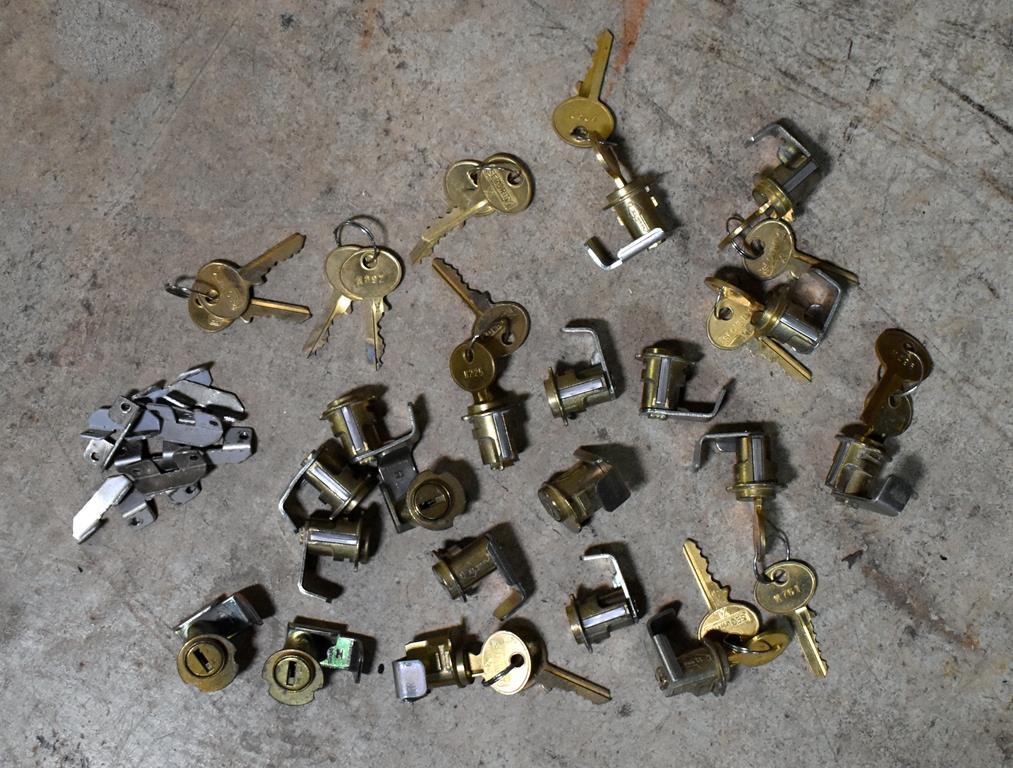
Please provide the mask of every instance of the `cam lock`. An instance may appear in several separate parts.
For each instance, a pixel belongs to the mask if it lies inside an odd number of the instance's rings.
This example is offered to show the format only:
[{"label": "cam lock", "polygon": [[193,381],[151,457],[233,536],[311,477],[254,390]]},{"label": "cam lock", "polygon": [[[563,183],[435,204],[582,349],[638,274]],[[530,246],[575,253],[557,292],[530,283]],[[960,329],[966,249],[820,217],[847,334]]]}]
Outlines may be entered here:
[{"label": "cam lock", "polygon": [[514,570],[491,534],[486,533],[464,544],[454,544],[432,553],[436,561],[431,569],[452,599],[467,600],[467,595],[475,590],[479,582],[494,571],[498,571],[510,589],[508,596],[493,610],[493,615],[501,621],[510,617],[529,596],[523,581]]},{"label": "cam lock", "polygon": [[310,453],[303,461],[299,469],[293,477],[278,502],[278,508],[284,517],[290,521],[296,530],[299,526],[298,520],[308,518],[312,514],[303,507],[298,498],[298,492],[304,483],[309,483],[319,494],[319,500],[330,508],[331,518],[353,512],[372,489],[373,481],[369,475],[360,475],[353,466],[346,464],[336,452],[333,441],[327,441],[324,445]]},{"label": "cam lock", "polygon": [[355,683],[359,682],[363,664],[363,645],[360,639],[342,635],[337,626],[326,622],[296,617],[288,626],[284,647],[270,656],[264,664],[262,676],[268,685],[268,693],[278,702],[289,705],[302,705],[313,701],[316,692],[325,684],[325,669],[349,671],[353,673]]},{"label": "cam lock", "polygon": [[357,464],[366,461],[369,453],[382,446],[378,419],[373,408],[376,398],[355,392],[351,392],[330,402],[321,415],[321,419],[329,422],[335,438],[350,461]]},{"label": "cam lock", "polygon": [[908,481],[896,475],[889,475],[880,480],[881,469],[891,459],[885,441],[904,433],[913,419],[913,393],[930,374],[933,366],[932,359],[924,345],[908,333],[898,329],[890,329],[883,332],[877,340],[875,349],[880,362],[879,380],[867,397],[860,424],[847,425],[837,437],[839,444],[825,482],[836,498],[849,505],[895,517],[902,511],[913,492],[913,487]]},{"label": "cam lock", "polygon": [[665,420],[669,418],[698,421],[709,421],[717,415],[724,401],[731,383],[727,383],[721,390],[713,403],[706,404],[683,402],[683,392],[688,376],[694,363],[678,354],[671,346],[660,343],[646,347],[636,357],[644,364],[641,372],[642,390],[640,413],[652,419]]},{"label": "cam lock", "polygon": [[719,245],[719,251],[732,244],[745,258],[752,258],[758,255],[742,237],[743,233],[751,229],[753,225],[765,218],[775,218],[793,221],[798,204],[808,192],[820,169],[809,149],[780,122],[772,122],[753,134],[746,142],[746,147],[752,147],[765,137],[773,137],[780,140],[777,155],[778,165],[763,171],[755,176],[752,196],[758,207],[755,211],[745,218],[735,215],[728,220],[728,233]]},{"label": "cam lock", "polygon": [[590,653],[593,645],[608,638],[613,631],[633,624],[639,620],[639,612],[631,596],[626,580],[614,555],[608,553],[582,554],[581,561],[604,560],[611,568],[613,573],[610,585],[600,587],[582,594],[580,590],[570,596],[570,600],[565,609],[571,632],[577,644],[583,643]]},{"label": "cam lock", "polygon": [[769,295],[764,304],[733,284],[715,277],[706,278],[706,284],[719,294],[713,310],[708,316],[707,329],[710,341],[716,348],[729,350],[748,345],[752,351],[780,365],[790,376],[807,383],[812,380],[812,372],[794,357],[785,347],[802,354],[809,354],[817,348],[826,335],[838,308],[842,293],[840,285],[827,274],[819,269],[811,269],[795,280],[777,286]]},{"label": "cam lock", "polygon": [[222,595],[176,626],[173,631],[185,642],[176,655],[177,670],[182,681],[197,688],[203,692],[219,691],[231,683],[238,672],[237,649],[232,641],[239,635],[262,623],[261,618],[250,602],[239,592],[228,596]]},{"label": "cam lock", "polygon": [[472,666],[476,659],[475,655],[467,651],[460,627],[446,632],[433,634],[423,639],[418,639],[405,645],[405,657],[391,663],[397,696],[401,701],[414,701],[422,698],[435,688],[453,685],[464,687],[475,681]]},{"label": "cam lock", "polygon": [[613,383],[602,348],[598,334],[593,328],[584,326],[566,326],[560,331],[570,334],[587,334],[592,340],[592,353],[589,366],[580,368],[562,368],[557,372],[549,369],[548,376],[544,382],[544,389],[552,415],[566,423],[570,417],[583,412],[590,406],[614,400],[616,396]]},{"label": "cam lock", "polygon": [[305,595],[322,599],[328,603],[340,594],[341,588],[336,584],[325,580],[318,575],[318,566],[320,558],[329,558],[335,561],[349,561],[356,570],[360,562],[366,562],[372,554],[373,544],[372,537],[373,533],[364,516],[360,515],[353,517],[343,517],[332,519],[313,517],[306,519],[298,530],[299,541],[303,548],[303,565],[298,584],[299,591]]},{"label": "cam lock", "polygon": [[538,498],[546,512],[555,520],[577,533],[594,513],[603,508],[611,513],[629,498],[630,492],[618,469],[603,457],[585,448],[578,448],[574,453],[578,460],[574,465],[550,477],[538,490]]},{"label": "cam lock", "polygon": [[614,149],[595,132],[588,132],[596,158],[614,182],[616,188],[608,195],[605,210],[612,210],[619,224],[626,228],[633,240],[624,246],[613,256],[597,237],[592,237],[585,242],[586,252],[601,270],[614,270],[639,253],[654,248],[668,237],[669,233],[660,211],[658,202],[652,193],[646,179],[627,180]]},{"label": "cam lock", "polygon": [[736,452],[736,462],[733,469],[734,483],[726,489],[734,493],[737,500],[753,503],[753,539],[756,562],[761,567],[767,551],[765,506],[768,499],[773,499],[779,486],[776,478],[777,466],[773,460],[770,436],[759,430],[744,431],[711,433],[701,436],[696,446],[694,454],[694,471],[698,471],[706,460],[706,445],[711,444],[716,452],[723,453]]}]

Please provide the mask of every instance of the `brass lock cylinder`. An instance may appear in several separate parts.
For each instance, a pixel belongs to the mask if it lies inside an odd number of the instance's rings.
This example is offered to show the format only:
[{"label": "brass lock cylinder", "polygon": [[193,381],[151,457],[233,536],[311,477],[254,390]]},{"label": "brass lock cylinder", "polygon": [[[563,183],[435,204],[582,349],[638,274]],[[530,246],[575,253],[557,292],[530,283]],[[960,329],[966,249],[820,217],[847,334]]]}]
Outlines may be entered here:
[{"label": "brass lock cylinder", "polygon": [[304,635],[298,635],[286,643],[287,647],[272,654],[264,664],[263,676],[268,685],[268,691],[272,698],[281,703],[296,706],[306,704],[313,700],[315,694],[324,684],[323,670],[319,662],[310,651],[312,646],[310,639]]},{"label": "brass lock cylinder", "polygon": [[504,399],[495,399],[490,401],[474,403],[467,408],[467,415],[461,418],[471,424],[473,437],[478,445],[483,464],[494,470],[502,470],[516,463],[518,455],[512,439],[510,422],[515,406]]},{"label": "brass lock cylinder", "polygon": [[578,449],[574,454],[578,459],[577,463],[549,478],[538,490],[538,498],[546,512],[555,520],[562,523],[571,530],[578,533],[593,513],[603,508],[607,511],[613,511],[630,497],[629,490],[617,469],[602,457],[585,449]]},{"label": "brass lock cylinder", "polygon": [[789,346],[797,352],[805,354],[811,353],[820,343],[824,335],[824,329],[816,326],[805,318],[805,310],[792,301],[787,284],[773,292],[759,319],[755,323],[758,335],[767,337]]},{"label": "brass lock cylinder", "polygon": [[879,479],[881,470],[890,458],[883,443],[869,436],[855,436],[841,433],[837,436],[838,447],[825,482],[836,498],[851,506],[892,516],[899,515],[912,495],[913,487],[904,479],[896,475],[888,475],[883,480]]},{"label": "brass lock cylinder", "polygon": [[256,610],[240,592],[228,596],[221,596],[175,627],[174,631],[184,642],[176,657],[177,670],[181,680],[203,692],[213,692],[221,690],[231,683],[238,673],[238,665],[236,659],[237,649],[232,639],[262,622]]},{"label": "brass lock cylinder", "polygon": [[[607,203],[605,210],[611,209],[615,214],[618,222],[623,226],[635,240],[665,227],[657,211],[658,201],[651,193],[649,186],[642,180],[636,179],[611,192],[607,197]],[[657,247],[658,241],[649,245],[648,250]]]},{"label": "brass lock cylinder", "polygon": [[730,488],[735,494],[738,501],[747,501],[774,497],[778,486],[776,478],[777,466],[771,456],[770,438],[766,433],[753,432],[737,437],[736,462],[733,469],[735,482]]},{"label": "brass lock cylinder", "polygon": [[669,417],[664,413],[674,410],[681,401],[681,394],[686,382],[687,370],[692,364],[684,358],[675,354],[672,350],[661,346],[652,346],[644,349],[639,356],[643,363],[641,375],[642,383],[642,392],[640,410],[651,418],[665,419]]},{"label": "brass lock cylinder", "polygon": [[432,552],[437,561],[431,568],[452,599],[462,599],[485,577],[496,570],[496,563],[490,555],[485,537],[479,537],[463,547],[454,547]]},{"label": "brass lock cylinder", "polygon": [[318,492],[320,500],[329,506],[335,515],[353,511],[369,493],[373,484],[370,479],[359,476],[351,465],[346,465],[339,468],[328,467],[317,458],[309,463],[303,476]]},{"label": "brass lock cylinder", "polygon": [[328,421],[335,437],[350,460],[356,462],[363,455],[383,445],[379,429],[379,424],[373,408],[375,397],[349,393],[330,402],[320,418]]},{"label": "brass lock cylinder", "polygon": [[333,520],[311,520],[299,532],[300,541],[310,554],[320,557],[330,557],[335,560],[353,562],[356,566],[361,562],[366,562],[370,556],[371,540],[371,533],[363,517],[355,518],[340,518]]},{"label": "brass lock cylinder", "polygon": [[589,406],[613,400],[614,396],[607,373],[598,364],[578,370],[571,369],[563,371],[558,374],[549,369],[547,378],[544,382],[544,388],[550,410],[553,416],[566,422],[570,416],[586,411]]},{"label": "brass lock cylinder", "polygon": [[460,631],[443,634],[405,644],[405,657],[392,663],[392,669],[398,698],[403,701],[413,701],[424,697],[431,689],[455,685],[462,688],[473,683],[475,676],[470,665],[474,655],[469,653],[465,647]]},{"label": "brass lock cylinder", "polygon": [[430,530],[443,530],[452,526],[457,515],[463,512],[466,502],[466,497],[462,484],[451,474],[426,470],[418,475],[409,488],[405,497],[405,510],[409,518],[415,525]]},{"label": "brass lock cylinder", "polygon": [[583,644],[590,651],[592,645],[601,642],[609,637],[614,630],[631,625],[636,621],[630,610],[626,596],[622,588],[609,588],[604,590],[598,590],[582,596],[572,595],[566,607],[566,615],[570,625],[570,630],[577,643]]}]

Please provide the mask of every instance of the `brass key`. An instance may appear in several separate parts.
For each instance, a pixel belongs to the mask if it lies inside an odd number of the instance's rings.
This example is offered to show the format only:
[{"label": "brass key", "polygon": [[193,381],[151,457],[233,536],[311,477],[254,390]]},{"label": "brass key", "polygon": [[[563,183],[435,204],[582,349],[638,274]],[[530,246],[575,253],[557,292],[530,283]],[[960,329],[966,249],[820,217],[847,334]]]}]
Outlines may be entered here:
[{"label": "brass key", "polygon": [[381,367],[385,343],[380,331],[380,324],[388,306],[385,298],[400,286],[403,275],[403,265],[395,253],[387,248],[362,249],[344,260],[341,264],[338,277],[346,295],[367,304],[367,311],[364,315],[364,334],[367,362],[377,370]]},{"label": "brass key", "polygon": [[[492,212],[517,213],[527,208],[533,197],[533,180],[529,171],[522,161],[512,155],[497,153],[484,160],[477,170],[477,181],[473,193],[463,188],[455,189],[461,196],[457,203],[452,202],[449,210],[426,228],[410,256],[413,263],[418,263],[432,252],[434,247],[446,234],[463,225],[470,217]],[[454,200],[448,193],[448,200]]]},{"label": "brass key", "polygon": [[606,140],[615,130],[615,117],[609,107],[601,101],[601,91],[613,42],[613,35],[607,28],[598,35],[591,65],[584,77],[577,85],[577,95],[566,99],[555,108],[552,119],[554,129],[559,137],[571,145],[586,148],[592,146],[589,134],[593,133]]},{"label": "brass key", "polygon": [[481,338],[474,338],[459,345],[451,354],[450,363],[451,375],[457,385],[473,395],[473,401],[463,419],[472,426],[472,435],[478,444],[483,463],[494,470],[501,470],[515,463],[518,457],[511,422],[516,403],[512,402],[502,395],[494,395],[492,390],[497,374],[496,358]]},{"label": "brass key", "polygon": [[783,219],[767,219],[754,226],[745,236],[746,243],[759,255],[755,258],[749,258],[743,255],[743,264],[747,271],[763,280],[769,280],[787,271],[792,278],[796,279],[811,268],[816,268],[853,285],[859,285],[859,278],[855,273],[820,260],[797,250],[795,237],[791,226]]},{"label": "brass key", "polygon": [[299,252],[304,245],[305,237],[296,232],[242,267],[224,260],[214,260],[204,265],[198,272],[188,299],[188,310],[195,323],[204,330],[213,332],[223,329],[239,318],[249,322],[255,317],[266,316],[302,322],[311,316],[309,309],[304,306],[260,299],[253,296],[253,287],[262,284],[271,268]]},{"label": "brass key", "polygon": [[875,388],[869,393],[861,417],[862,422],[872,430],[881,429],[884,437],[901,434],[911,421],[909,415],[898,418],[884,418],[892,410],[900,408],[910,411],[910,399],[903,396],[905,390],[909,391],[926,378],[932,372],[932,360],[926,348],[914,337],[900,329],[889,329],[882,333],[876,341],[875,350],[881,365],[881,377]]},{"label": "brass key", "polygon": [[792,622],[802,652],[814,675],[824,678],[827,674],[827,665],[820,652],[812,622],[812,615],[808,605],[815,593],[817,584],[816,575],[812,568],[800,561],[786,560],[771,565],[764,572],[764,580],[757,581],[754,588],[754,596],[757,603],[764,610],[772,614],[788,616]]},{"label": "brass key", "polygon": [[749,637],[754,635],[758,632],[760,624],[756,611],[746,604],[731,601],[729,588],[721,585],[710,575],[708,562],[696,542],[688,538],[683,545],[683,552],[700,589],[709,610],[700,623],[697,633],[698,639],[703,640],[707,634],[714,632]]},{"label": "brass key", "polygon": [[493,302],[487,293],[474,290],[464,280],[458,271],[451,265],[439,257],[434,257],[432,261],[433,270],[454,290],[476,317],[472,327],[472,336],[481,336],[486,345],[495,357],[503,357],[512,353],[524,343],[528,335],[530,327],[530,318],[525,308],[517,302]]},{"label": "brass key", "polygon": [[324,271],[331,288],[331,294],[324,311],[303,347],[303,351],[308,357],[317,353],[329,340],[329,329],[338,315],[348,314],[351,310],[354,298],[346,294],[339,277],[342,263],[348,258],[362,250],[359,246],[349,245],[338,247],[331,251],[325,259]]}]

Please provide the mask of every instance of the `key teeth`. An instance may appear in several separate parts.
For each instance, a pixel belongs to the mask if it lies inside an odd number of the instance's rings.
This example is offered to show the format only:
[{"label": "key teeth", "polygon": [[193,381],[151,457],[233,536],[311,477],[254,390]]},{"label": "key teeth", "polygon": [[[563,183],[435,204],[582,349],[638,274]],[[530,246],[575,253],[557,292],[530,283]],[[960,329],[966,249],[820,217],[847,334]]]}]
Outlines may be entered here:
[{"label": "key teeth", "polygon": [[433,239],[433,233],[438,232],[441,227],[441,223],[447,218],[453,215],[458,210],[455,208],[449,208],[425,229],[421,237],[421,241],[427,244],[429,252],[433,251],[435,247],[445,236],[451,232],[464,227],[466,219],[461,221],[454,226],[440,233]]}]

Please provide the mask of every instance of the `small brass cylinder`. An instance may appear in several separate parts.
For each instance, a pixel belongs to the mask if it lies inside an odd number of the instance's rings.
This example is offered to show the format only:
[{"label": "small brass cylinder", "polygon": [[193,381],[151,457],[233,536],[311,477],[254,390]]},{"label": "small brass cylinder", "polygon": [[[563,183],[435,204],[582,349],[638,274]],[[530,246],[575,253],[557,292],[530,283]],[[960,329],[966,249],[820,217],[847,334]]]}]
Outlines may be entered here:
[{"label": "small brass cylinder", "polygon": [[333,434],[350,460],[354,462],[363,454],[381,446],[383,442],[380,436],[378,420],[373,410],[375,398],[352,393],[342,396],[328,404],[321,416],[321,420],[327,420],[330,424]]},{"label": "small brass cylinder", "polygon": [[[634,180],[608,194],[606,209],[612,209],[621,225],[623,225],[634,239],[638,238],[664,226],[657,210],[658,203],[651,193],[648,185],[640,180]],[[656,247],[656,243],[652,247]]]},{"label": "small brass cylinder", "polygon": [[769,175],[759,174],[754,177],[754,188],[752,194],[754,201],[761,206],[767,205],[766,212],[768,216],[775,214],[779,217],[786,217],[793,213],[794,203],[779,182],[784,182],[795,175],[795,170],[786,166],[782,165],[772,171]]},{"label": "small brass cylinder", "polygon": [[478,402],[469,406],[463,420],[471,424],[473,438],[477,441],[483,464],[494,470],[501,470],[512,465],[517,461],[518,455],[512,440],[510,418],[514,406],[501,399],[484,402]]},{"label": "small brass cylinder", "polygon": [[332,520],[314,520],[303,527],[300,531],[300,540],[311,554],[319,556],[328,556],[336,560],[346,560],[357,564],[368,560],[370,553],[371,535],[364,518],[357,519],[339,518]]},{"label": "small brass cylinder", "polygon": [[592,514],[603,507],[610,511],[616,508],[629,497],[629,491],[614,467],[603,459],[586,451],[580,451],[578,463],[550,477],[538,490],[538,497],[547,513],[555,520],[575,532],[579,531]]},{"label": "small brass cylinder", "polygon": [[818,346],[822,338],[821,330],[805,318],[803,309],[792,302],[788,291],[773,291],[770,300],[756,324],[758,335],[765,336],[789,346],[802,354],[808,354]]},{"label": "small brass cylinder", "polygon": [[430,530],[442,530],[452,526],[455,517],[463,511],[466,502],[464,490],[457,478],[448,473],[438,473],[428,470],[418,476],[407,491],[404,504],[407,515],[414,524]]},{"label": "small brass cylinder", "polygon": [[304,636],[289,637],[285,647],[271,655],[264,664],[262,676],[268,684],[268,693],[278,702],[290,705],[303,705],[313,700],[315,694],[324,684],[323,670],[313,653],[313,647],[308,637]]},{"label": "small brass cylinder", "polygon": [[660,346],[652,346],[644,349],[639,356],[644,365],[641,372],[642,390],[640,410],[651,418],[668,419],[667,415],[661,411],[672,411],[679,407],[682,397],[682,391],[686,382],[686,372],[691,363],[667,348]]},{"label": "small brass cylinder", "polygon": [[557,373],[550,369],[544,383],[544,388],[548,403],[553,416],[566,422],[569,417],[587,410],[590,406],[613,400],[615,396],[609,386],[608,376],[600,365],[594,365],[580,370],[570,369]]},{"label": "small brass cylinder", "polygon": [[705,639],[700,646],[680,654],[674,669],[669,670],[659,667],[657,673],[660,688],[666,696],[689,693],[700,696],[710,693],[719,696],[724,694],[730,672],[727,656],[723,649],[714,641]]},{"label": "small brass cylinder", "polygon": [[771,448],[769,436],[761,432],[753,432],[746,436],[737,438],[736,456],[737,460],[733,468],[735,483],[730,488],[741,502],[760,498],[770,498],[775,495],[777,486],[776,474],[778,469],[771,456]]},{"label": "small brass cylinder", "polygon": [[320,499],[330,507],[334,515],[353,511],[368,494],[373,484],[370,479],[359,476],[351,465],[336,467],[330,467],[324,464],[317,458],[306,469],[304,477],[319,493]]},{"label": "small brass cylinder", "polygon": [[496,564],[489,549],[488,542],[484,535],[463,546],[455,546],[432,552],[437,561],[433,566],[433,572],[453,599],[461,599],[483,578],[496,570]]},{"label": "small brass cylinder", "polygon": [[572,594],[565,610],[572,634],[577,644],[584,644],[590,652],[592,645],[600,642],[609,637],[612,631],[631,625],[635,622],[635,617],[631,612],[624,591],[619,587],[596,590],[581,597]]},{"label": "small brass cylinder", "polygon": [[206,632],[194,624],[187,633],[187,639],[177,654],[177,670],[182,681],[197,688],[203,692],[213,692],[223,689],[233,681],[238,671],[235,645],[222,635]]}]

